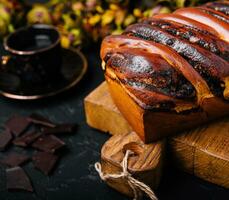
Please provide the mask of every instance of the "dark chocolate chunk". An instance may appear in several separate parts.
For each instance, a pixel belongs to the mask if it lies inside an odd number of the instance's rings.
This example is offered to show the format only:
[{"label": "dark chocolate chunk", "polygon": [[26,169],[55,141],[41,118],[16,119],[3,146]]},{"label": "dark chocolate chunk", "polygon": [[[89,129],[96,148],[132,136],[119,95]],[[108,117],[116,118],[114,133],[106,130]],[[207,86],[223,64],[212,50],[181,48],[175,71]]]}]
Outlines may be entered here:
[{"label": "dark chocolate chunk", "polygon": [[32,144],[32,148],[33,147],[39,150],[51,153],[53,153],[57,150],[66,145],[65,144],[62,140],[61,140],[55,136],[53,135],[44,135],[40,137]]},{"label": "dark chocolate chunk", "polygon": [[32,158],[34,166],[39,170],[46,175],[47,175],[52,171],[55,166],[56,163],[58,159],[58,156],[55,155],[50,153],[44,152],[37,152]]},{"label": "dark chocolate chunk", "polygon": [[23,190],[31,192],[33,192],[33,188],[31,182],[29,178],[25,172],[21,167],[15,167],[6,170],[7,188],[9,190]]},{"label": "dark chocolate chunk", "polygon": [[75,130],[73,129],[77,126],[74,124],[62,124],[60,125],[55,126],[57,127],[51,128],[43,128],[42,131],[44,134],[52,134],[67,133],[71,133]]},{"label": "dark chocolate chunk", "polygon": [[48,119],[38,114],[34,114],[36,113],[32,114],[31,114],[28,119],[35,124],[37,124],[49,127],[55,127],[56,125]]},{"label": "dark chocolate chunk", "polygon": [[2,151],[6,149],[6,148],[10,143],[12,139],[12,136],[9,130],[6,130],[0,134],[0,151]]},{"label": "dark chocolate chunk", "polygon": [[0,163],[9,167],[13,167],[22,165],[23,164],[29,160],[30,158],[30,157],[26,155],[13,152],[9,154],[4,158],[0,160]]},{"label": "dark chocolate chunk", "polygon": [[43,134],[39,132],[31,131],[33,132],[30,132],[20,137],[16,138],[13,142],[16,146],[19,146],[26,147],[30,145],[32,143],[39,137]]},{"label": "dark chocolate chunk", "polygon": [[16,137],[20,135],[27,129],[30,124],[30,122],[25,117],[17,115],[13,115],[5,124],[5,127],[13,133]]}]

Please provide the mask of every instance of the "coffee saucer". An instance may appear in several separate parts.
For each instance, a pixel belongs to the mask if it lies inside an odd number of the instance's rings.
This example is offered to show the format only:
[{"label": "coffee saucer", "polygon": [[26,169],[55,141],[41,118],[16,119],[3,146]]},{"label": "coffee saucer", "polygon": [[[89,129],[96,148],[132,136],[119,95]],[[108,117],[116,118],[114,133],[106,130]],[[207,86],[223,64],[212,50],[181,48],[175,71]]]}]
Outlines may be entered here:
[{"label": "coffee saucer", "polygon": [[[62,64],[60,76],[59,75],[58,80],[49,82],[44,84],[34,85],[26,83],[20,80],[20,78],[13,74],[7,73],[0,73],[0,95],[8,98],[22,100],[32,100],[39,99],[56,95],[70,89],[79,83],[85,74],[88,66],[87,61],[84,55],[80,51],[76,49],[71,48],[69,49],[62,49]],[[7,68],[7,65],[4,67]]]}]

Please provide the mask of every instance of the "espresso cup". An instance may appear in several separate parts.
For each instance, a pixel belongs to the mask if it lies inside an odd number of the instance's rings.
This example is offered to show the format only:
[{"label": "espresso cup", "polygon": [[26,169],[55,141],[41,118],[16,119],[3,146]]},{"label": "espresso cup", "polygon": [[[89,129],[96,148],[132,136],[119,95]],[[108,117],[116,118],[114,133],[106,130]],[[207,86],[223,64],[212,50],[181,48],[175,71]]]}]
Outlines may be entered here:
[{"label": "espresso cup", "polygon": [[55,27],[49,25],[41,24],[37,24],[15,30],[15,32],[6,37],[3,44],[5,49],[9,54],[9,61],[11,62],[11,66],[14,65],[10,72],[15,73],[24,81],[34,83],[45,83],[48,81],[57,80],[60,75],[60,72],[62,63],[62,59],[60,41],[60,35],[58,31]]}]

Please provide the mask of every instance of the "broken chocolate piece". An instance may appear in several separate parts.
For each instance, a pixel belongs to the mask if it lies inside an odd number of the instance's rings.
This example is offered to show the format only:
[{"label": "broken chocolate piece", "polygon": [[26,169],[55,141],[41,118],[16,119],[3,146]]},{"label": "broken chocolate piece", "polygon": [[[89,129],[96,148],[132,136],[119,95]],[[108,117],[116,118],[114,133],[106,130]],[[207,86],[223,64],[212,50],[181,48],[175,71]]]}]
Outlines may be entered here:
[{"label": "broken chocolate piece", "polygon": [[13,167],[22,165],[23,164],[29,160],[30,158],[30,157],[26,155],[13,152],[13,153],[8,154],[6,157],[0,160],[0,163],[9,167]]},{"label": "broken chocolate piece", "polygon": [[12,136],[9,130],[6,130],[0,134],[0,151],[2,151],[6,149],[6,148],[10,143],[12,139]]},{"label": "broken chocolate piece", "polygon": [[67,133],[71,133],[75,130],[73,129],[77,126],[74,124],[62,124],[60,125],[55,126],[57,127],[51,128],[43,128],[42,131],[44,134],[52,134]]},{"label": "broken chocolate piece", "polygon": [[16,137],[20,135],[27,129],[30,124],[30,122],[25,117],[17,115],[13,115],[5,124],[5,127],[13,133]]},{"label": "broken chocolate piece", "polygon": [[31,184],[31,182],[29,178],[25,172],[21,167],[15,167],[6,170],[7,188],[9,190],[23,190],[31,192],[33,192],[33,188]]},{"label": "broken chocolate piece", "polygon": [[31,131],[33,132],[30,132],[20,137],[16,138],[13,142],[16,146],[19,146],[26,147],[30,145],[32,143],[39,137],[43,134],[39,132]]},{"label": "broken chocolate piece", "polygon": [[55,155],[50,153],[44,152],[37,152],[32,158],[34,166],[46,175],[48,175],[52,170],[55,166],[56,163],[58,159],[58,156]]},{"label": "broken chocolate piece", "polygon": [[66,145],[65,144],[62,140],[61,140],[55,136],[53,135],[44,135],[42,136],[35,141],[32,145],[32,147],[33,147],[39,150],[51,153],[53,153],[57,150]]},{"label": "broken chocolate piece", "polygon": [[49,127],[55,127],[56,125],[48,119],[38,114],[34,114],[36,113],[32,114],[31,114],[28,119],[30,121],[34,123],[35,124],[37,124]]}]

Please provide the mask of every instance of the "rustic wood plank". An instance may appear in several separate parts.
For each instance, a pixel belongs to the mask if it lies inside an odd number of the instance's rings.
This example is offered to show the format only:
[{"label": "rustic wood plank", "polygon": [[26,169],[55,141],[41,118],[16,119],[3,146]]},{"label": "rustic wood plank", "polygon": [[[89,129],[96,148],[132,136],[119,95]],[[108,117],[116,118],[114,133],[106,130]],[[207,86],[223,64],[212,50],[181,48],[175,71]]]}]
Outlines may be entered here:
[{"label": "rustic wood plank", "polygon": [[[160,141],[152,144],[144,144],[135,132],[131,132],[122,135],[120,134],[113,136],[106,142],[102,148],[101,152],[101,156],[102,170],[104,174],[119,174],[122,172],[122,168],[121,163],[123,159],[125,154],[125,150],[129,149],[133,151],[134,155],[130,156],[128,160],[128,170],[136,180],[143,182],[149,186],[154,189],[158,186],[164,161],[165,143],[164,141]],[[106,181],[108,185],[122,193],[128,196],[133,197],[133,192],[126,179],[122,178],[116,179],[107,179]],[[140,149],[140,151],[137,150]]]},{"label": "rustic wood plank", "polygon": [[[224,119],[202,127],[175,137],[170,140],[170,147],[176,161],[180,163],[177,165],[184,169],[193,174],[210,182],[218,184],[225,187],[229,188],[229,119]],[[186,149],[182,151],[182,145],[193,150],[190,152]]]},{"label": "rustic wood plank", "polygon": [[[225,187],[229,189],[229,118],[224,119],[178,135],[170,138],[168,141],[168,148],[172,154],[175,165],[185,171],[211,182]],[[126,134],[130,132],[131,128],[114,104],[110,96],[106,83],[102,83],[100,86],[85,98],[85,106],[86,116],[88,124],[94,128],[107,132],[113,135],[120,134]]]},{"label": "rustic wood plank", "polygon": [[[109,93],[107,92],[108,88],[105,82],[104,82],[97,88],[88,95],[84,100],[85,108],[87,123],[92,127],[105,132],[109,132],[110,134],[120,134],[127,133],[131,131],[130,127],[117,108],[114,104],[111,98]],[[111,132],[112,129],[112,133]]]}]

